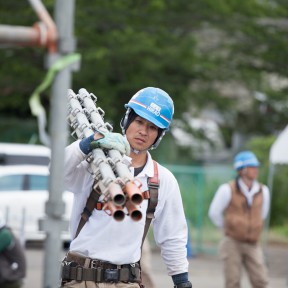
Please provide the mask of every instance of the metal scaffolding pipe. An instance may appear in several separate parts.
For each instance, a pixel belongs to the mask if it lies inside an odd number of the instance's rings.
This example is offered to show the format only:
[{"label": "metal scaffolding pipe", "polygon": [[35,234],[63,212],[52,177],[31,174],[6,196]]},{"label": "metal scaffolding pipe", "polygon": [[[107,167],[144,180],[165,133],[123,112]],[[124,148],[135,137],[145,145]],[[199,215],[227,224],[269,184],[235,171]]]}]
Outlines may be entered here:
[{"label": "metal scaffolding pipe", "polygon": [[41,21],[43,22],[47,30],[47,43],[46,45],[50,53],[55,53],[57,49],[57,44],[56,42],[58,37],[57,33],[57,29],[56,25],[51,17],[43,4],[40,0],[29,0],[29,2]]},{"label": "metal scaffolding pipe", "polygon": [[16,45],[29,46],[40,46],[44,47],[46,46],[48,42],[47,37],[47,32],[45,27],[43,23],[37,23],[32,27],[16,26],[4,25],[0,25],[0,43],[7,43]]},{"label": "metal scaffolding pipe", "polygon": [[22,26],[21,26],[0,25],[0,42],[6,42],[18,44],[29,43],[34,44],[38,42],[39,36],[39,32],[38,30],[34,28],[30,28]]},{"label": "metal scaffolding pipe", "polygon": [[[58,72],[54,79],[51,89],[51,105],[50,122],[51,150],[51,156],[49,190],[49,197],[46,203],[45,210],[47,217],[43,221],[42,230],[46,231],[45,249],[43,287],[46,288],[52,288],[59,287],[59,273],[61,266],[61,261],[60,257],[62,248],[62,242],[60,236],[66,225],[68,229],[68,222],[63,218],[65,211],[65,204],[63,201],[62,194],[64,190],[64,153],[67,143],[68,129],[66,116],[67,110],[67,90],[72,86],[72,71],[75,67],[70,65]],[[49,54],[47,60],[52,64],[55,60],[69,53],[73,53],[75,48],[74,43],[74,27],[75,0],[56,0],[54,7],[55,14],[54,17],[59,37],[58,43],[62,43],[66,40],[68,44],[64,45],[58,45],[58,49],[55,54]]]},{"label": "metal scaffolding pipe", "polygon": [[0,25],[0,43],[5,43],[17,45],[28,46],[36,46],[47,47],[49,53],[53,53],[57,52],[57,43],[58,37],[57,28],[53,20],[40,0],[28,0],[33,8],[41,21],[36,23],[31,27],[20,26]]}]

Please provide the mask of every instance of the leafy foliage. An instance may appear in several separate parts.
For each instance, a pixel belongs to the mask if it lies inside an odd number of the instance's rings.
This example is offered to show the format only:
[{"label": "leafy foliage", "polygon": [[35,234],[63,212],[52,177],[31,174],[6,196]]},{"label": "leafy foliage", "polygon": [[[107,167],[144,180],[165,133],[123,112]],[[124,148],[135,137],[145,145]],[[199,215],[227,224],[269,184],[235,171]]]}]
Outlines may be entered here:
[{"label": "leafy foliage", "polygon": [[[124,112],[124,105],[133,94],[141,88],[147,86],[157,86],[163,88],[173,97],[175,104],[175,118],[181,118],[186,111],[196,118],[204,107],[218,110],[223,118],[221,125],[227,147],[231,145],[232,134],[237,131],[245,135],[271,135],[285,126],[288,120],[287,85],[288,72],[287,67],[288,55],[286,51],[288,46],[287,29],[288,2],[281,0],[268,1],[248,0],[199,0],[191,1],[153,0],[149,1],[137,0],[116,1],[108,0],[90,1],[76,0],[75,31],[78,43],[77,50],[82,56],[81,70],[73,75],[73,90],[84,87],[98,96],[99,104],[106,112],[105,120],[111,123],[119,131],[118,124]],[[10,117],[28,118],[27,132],[36,133],[35,120],[31,115],[28,100],[33,91],[41,82],[46,72],[44,61],[46,52],[44,48],[30,47],[17,47],[0,43],[0,91],[1,95],[0,108],[1,117],[8,120],[0,123],[1,139],[20,141],[19,135],[24,143],[29,135],[18,134],[16,139],[6,133],[8,122],[13,123]],[[10,25],[31,26],[38,20],[28,1],[0,1],[0,14],[1,24]],[[285,172],[281,168],[275,177],[275,193],[280,197],[273,197],[272,220],[278,223],[284,219],[285,192]],[[175,146],[170,136],[164,139],[174,153],[167,154],[165,149],[158,156],[168,161],[181,161],[187,164],[193,156]],[[258,154],[264,164],[263,181],[267,175],[267,157],[272,138],[258,138],[249,144]],[[42,97],[42,103],[49,111],[50,97],[48,90]],[[44,0],[44,4],[53,16],[55,1]]]},{"label": "leafy foliage", "polygon": [[[285,51],[287,46],[286,28],[284,20],[288,13],[287,3],[279,0],[274,2],[253,0],[233,1],[220,0],[186,1],[157,0],[149,1],[98,1],[87,4],[87,1],[79,0],[76,3],[75,31],[78,42],[78,50],[82,55],[83,59],[80,72],[74,74],[73,89],[84,87],[98,96],[100,105],[107,113],[108,120],[117,125],[124,111],[123,106],[134,93],[144,86],[157,86],[166,90],[175,99],[175,117],[179,119],[185,110],[196,115],[201,108],[209,106],[220,111],[225,119],[222,129],[230,133],[235,127],[244,133],[272,133],[273,129],[282,127],[287,120],[287,107],[280,113],[271,108],[264,112],[259,109],[260,103],[254,98],[254,91],[260,91],[267,96],[267,104],[270,108],[276,94],[279,103],[285,101],[287,87],[281,87],[276,91],[266,81],[265,75],[272,73],[287,78],[287,55]],[[41,81],[45,74],[44,60],[45,52],[43,48],[24,48],[7,47],[0,51],[1,56],[0,87],[2,98],[0,109],[2,115],[18,115],[31,117],[27,100],[35,88]],[[27,2],[0,1],[0,15],[2,24],[31,26],[37,21],[37,17]],[[47,0],[43,2],[53,16],[54,1]],[[44,104],[49,109],[49,91],[41,97]],[[246,90],[248,100],[236,96],[241,88]],[[252,108],[243,107],[242,102],[246,100],[253,103]],[[232,83],[238,83],[227,93],[224,88]],[[228,144],[230,136],[226,135]],[[267,119],[268,112],[272,115]]]}]

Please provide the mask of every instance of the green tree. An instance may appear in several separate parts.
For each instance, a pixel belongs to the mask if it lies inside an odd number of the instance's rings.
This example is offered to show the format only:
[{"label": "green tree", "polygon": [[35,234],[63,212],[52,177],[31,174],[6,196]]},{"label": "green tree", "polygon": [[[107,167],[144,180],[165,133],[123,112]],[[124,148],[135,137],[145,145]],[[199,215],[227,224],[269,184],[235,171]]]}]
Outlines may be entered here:
[{"label": "green tree", "polygon": [[[83,59],[80,72],[74,74],[73,90],[84,87],[98,96],[99,104],[106,112],[108,118],[117,130],[119,120],[124,111],[123,104],[140,88],[147,86],[158,86],[164,88],[175,100],[175,118],[181,118],[183,112],[187,111],[195,116],[204,107],[211,107],[220,111],[225,119],[222,128],[229,142],[232,131],[236,129],[243,133],[272,133],[276,129],[281,129],[287,122],[287,105],[286,98],[287,86],[278,85],[277,89],[267,80],[272,75],[281,79],[287,79],[287,55],[286,51],[287,43],[285,20],[288,14],[288,4],[282,0],[268,1],[246,0],[241,1],[213,0],[183,1],[160,0],[144,1],[119,1],[103,0],[90,2],[78,0],[76,5],[75,31],[78,41],[78,50],[82,55]],[[1,58],[0,83],[1,98],[0,107],[1,115],[31,117],[27,99],[45,75],[44,62],[45,50],[40,48],[16,48],[4,46],[0,51]],[[38,19],[27,1],[0,1],[0,22],[4,24],[31,26]],[[53,6],[55,1],[47,0],[43,2],[53,16]],[[41,98],[48,111],[49,103],[49,90]],[[257,90],[265,95],[265,101],[260,102],[254,97]],[[246,96],[244,100],[238,90],[245,90]]]},{"label": "green tree", "polygon": [[[288,123],[287,84],[288,73],[287,66],[287,37],[288,1],[278,0],[270,1],[248,0],[200,0],[190,1],[184,0],[118,1],[106,0],[92,1],[76,0],[75,32],[78,42],[77,51],[82,54],[81,70],[73,75],[73,90],[84,87],[98,97],[98,104],[106,113],[105,120],[113,124],[115,130],[119,130],[118,123],[124,111],[123,106],[136,91],[145,86],[157,86],[163,88],[173,97],[175,104],[175,117],[180,119],[185,111],[196,117],[202,108],[209,107],[220,111],[224,118],[222,129],[229,145],[232,133],[236,130],[246,135],[270,135],[284,127]],[[29,122],[27,128],[23,129],[25,121],[19,120],[24,117],[32,119],[27,99],[41,82],[46,72],[44,65],[45,49],[33,47],[12,47],[11,45],[1,44],[0,55],[0,88],[1,140],[12,139],[11,134],[7,133],[7,120],[2,117],[16,117],[14,129],[16,136],[23,135],[22,142],[27,141],[27,135],[19,132],[26,130],[37,134],[37,127]],[[0,24],[31,26],[38,20],[28,1],[0,1]],[[277,196],[273,197],[272,219],[278,223],[285,220],[283,203],[287,202],[284,171],[275,176],[275,192]],[[261,139],[258,144],[254,147],[263,163],[267,162],[267,155],[271,141]],[[168,156],[170,161],[187,161],[186,151],[182,151],[182,158],[175,153]],[[49,110],[49,90],[42,95],[42,104]],[[181,151],[168,136],[165,141],[173,151]],[[54,1],[46,0],[43,2],[53,16]],[[160,154],[160,158],[167,160],[166,152]],[[21,138],[12,138],[19,142]]]}]

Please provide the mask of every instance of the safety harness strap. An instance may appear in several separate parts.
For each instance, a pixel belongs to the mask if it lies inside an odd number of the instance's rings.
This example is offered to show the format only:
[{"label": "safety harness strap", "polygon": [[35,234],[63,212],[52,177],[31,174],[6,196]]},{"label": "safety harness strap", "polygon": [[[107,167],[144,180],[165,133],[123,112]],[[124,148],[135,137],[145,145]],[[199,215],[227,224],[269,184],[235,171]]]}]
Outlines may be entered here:
[{"label": "safety harness strap", "polygon": [[153,160],[154,170],[154,175],[155,176],[148,178],[148,186],[150,197],[148,201],[148,205],[146,218],[154,218],[154,213],[156,209],[156,207],[158,203],[158,192],[159,186],[158,169],[157,162]]},{"label": "safety harness strap", "polygon": [[81,216],[76,233],[75,237],[73,238],[76,238],[85,224],[88,220],[91,215],[94,208],[100,197],[101,193],[99,186],[95,185],[93,185],[93,187],[89,197],[88,198],[85,206],[81,215]]},{"label": "safety harness strap", "polygon": [[[149,177],[147,181],[148,185],[148,191],[143,192],[144,199],[148,199],[148,206],[146,212],[146,219],[142,241],[142,245],[147,234],[152,220],[154,217],[155,210],[158,203],[158,192],[159,186],[158,167],[157,162],[153,160],[154,172],[153,177]],[[98,186],[94,182],[93,188],[88,198],[84,209],[83,209],[76,233],[75,238],[78,236],[81,230],[92,214],[93,209],[102,210],[103,206],[101,202],[99,202],[99,197],[100,199],[101,192]]]},{"label": "safety harness strap", "polygon": [[146,219],[143,236],[142,239],[142,243],[141,248],[143,245],[143,243],[147,235],[151,222],[154,217],[155,210],[158,203],[158,191],[160,183],[158,175],[158,167],[157,162],[153,160],[154,170],[154,176],[149,178],[148,179],[148,184],[149,194],[148,205],[146,215]]},{"label": "safety harness strap", "polygon": [[82,281],[105,282],[116,282],[121,281],[128,282],[136,282],[141,283],[140,272],[140,268],[135,266],[132,274],[132,268],[125,267],[118,269],[104,269],[100,267],[96,268],[85,268],[81,266],[72,267],[68,265],[64,265],[62,268],[62,274],[61,276],[64,281],[66,280],[71,281],[71,280]]},{"label": "safety harness strap", "polygon": [[76,252],[69,251],[66,256],[62,262],[62,276],[61,274],[62,281],[66,282],[71,280],[82,281],[107,282],[134,282],[141,283],[140,270],[140,265],[138,262],[134,263],[119,265],[113,264],[109,262],[96,259],[92,259]]}]

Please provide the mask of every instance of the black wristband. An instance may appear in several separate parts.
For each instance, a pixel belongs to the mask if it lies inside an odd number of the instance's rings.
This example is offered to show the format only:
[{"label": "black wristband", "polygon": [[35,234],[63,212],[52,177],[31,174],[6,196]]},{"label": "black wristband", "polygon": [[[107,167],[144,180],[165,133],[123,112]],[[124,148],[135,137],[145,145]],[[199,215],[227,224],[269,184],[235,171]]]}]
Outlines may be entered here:
[{"label": "black wristband", "polygon": [[189,278],[188,272],[184,272],[179,274],[173,275],[172,274],[172,278],[174,285],[178,286],[177,285],[179,284],[188,282],[188,276]]},{"label": "black wristband", "polygon": [[91,143],[94,139],[94,134],[90,135],[90,136],[85,138],[80,141],[79,146],[82,152],[87,155],[92,151],[92,148],[90,146]]},{"label": "black wristband", "polygon": [[192,288],[192,284],[189,280],[188,282],[182,283],[174,286],[174,288]]}]

